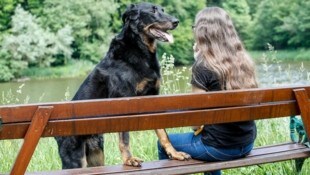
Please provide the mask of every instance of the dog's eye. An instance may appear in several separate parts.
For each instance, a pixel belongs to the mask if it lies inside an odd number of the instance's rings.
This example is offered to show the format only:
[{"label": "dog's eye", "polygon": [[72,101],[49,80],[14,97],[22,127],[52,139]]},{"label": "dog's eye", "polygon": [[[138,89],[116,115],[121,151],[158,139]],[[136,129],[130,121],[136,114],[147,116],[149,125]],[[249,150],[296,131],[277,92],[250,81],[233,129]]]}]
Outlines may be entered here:
[{"label": "dog's eye", "polygon": [[163,10],[162,8],[162,12],[165,12],[164,8]]},{"label": "dog's eye", "polygon": [[159,10],[158,9],[156,6],[153,6],[152,12],[155,13]]}]

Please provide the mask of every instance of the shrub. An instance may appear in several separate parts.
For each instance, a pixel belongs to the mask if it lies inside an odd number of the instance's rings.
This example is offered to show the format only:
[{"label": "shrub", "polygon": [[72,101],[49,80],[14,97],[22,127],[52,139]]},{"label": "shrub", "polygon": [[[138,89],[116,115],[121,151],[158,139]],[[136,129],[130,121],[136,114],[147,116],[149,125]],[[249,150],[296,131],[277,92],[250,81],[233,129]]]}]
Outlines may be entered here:
[{"label": "shrub", "polygon": [[111,0],[44,0],[44,6],[42,15],[40,18],[40,23],[44,26],[49,27],[54,33],[69,24],[72,28],[72,36],[74,37],[74,41],[72,45],[73,53],[73,58],[80,59],[89,60],[95,63],[99,62],[102,58],[102,57],[108,49],[109,44],[114,35],[112,34],[111,19],[111,15],[117,11],[118,4]]},{"label": "shrub", "polygon": [[1,60],[0,64],[1,66],[0,81],[8,81],[12,79],[20,76],[19,72],[24,69],[28,67],[28,65],[43,67],[47,67],[54,62],[56,56],[61,56],[67,59],[71,57],[72,51],[70,46],[73,40],[71,33],[71,29],[68,25],[58,30],[55,34],[50,32],[49,29],[44,29],[39,26],[37,18],[33,16],[28,12],[23,9],[19,6],[15,10],[15,14],[12,18],[12,26],[10,34],[4,36],[0,50],[1,54]]}]

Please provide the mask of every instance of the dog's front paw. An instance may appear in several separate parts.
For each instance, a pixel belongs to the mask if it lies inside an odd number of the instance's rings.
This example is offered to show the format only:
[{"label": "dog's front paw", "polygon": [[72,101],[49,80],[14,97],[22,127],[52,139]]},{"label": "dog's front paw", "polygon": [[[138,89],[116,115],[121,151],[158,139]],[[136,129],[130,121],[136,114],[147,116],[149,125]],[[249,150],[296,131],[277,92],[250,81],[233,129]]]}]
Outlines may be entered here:
[{"label": "dog's front paw", "polygon": [[168,155],[170,159],[177,160],[182,160],[180,161],[187,160],[191,159],[191,156],[188,154],[184,152],[181,152],[174,151],[170,152],[167,152]]},{"label": "dog's front paw", "polygon": [[141,167],[141,165],[143,162],[144,161],[140,159],[135,157],[131,157],[127,159],[124,163],[124,164],[128,166]]}]

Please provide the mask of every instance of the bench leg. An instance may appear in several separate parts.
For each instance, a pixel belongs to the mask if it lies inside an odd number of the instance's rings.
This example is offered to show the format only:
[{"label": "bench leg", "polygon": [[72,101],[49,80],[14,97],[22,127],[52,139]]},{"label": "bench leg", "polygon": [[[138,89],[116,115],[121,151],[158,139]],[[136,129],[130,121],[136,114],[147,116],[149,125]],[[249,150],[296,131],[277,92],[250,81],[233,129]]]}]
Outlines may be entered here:
[{"label": "bench leg", "polygon": [[47,123],[53,109],[53,107],[51,106],[39,106],[35,113],[33,117],[30,125],[24,138],[24,142],[16,159],[10,174],[13,175],[20,175],[25,173],[32,156],[41,136]]},{"label": "bench leg", "polygon": [[[310,105],[309,98],[305,89],[304,88],[302,89],[296,89],[294,90],[295,96],[297,100],[298,106],[300,110],[301,116],[306,134],[307,138],[306,137],[306,142],[309,142],[310,140],[309,135],[310,137]],[[300,174],[305,159],[296,159],[295,162],[296,169],[298,174]]]},{"label": "bench leg", "polygon": [[295,89],[294,92],[297,100],[298,106],[300,110],[302,119],[307,136],[308,141],[310,140],[309,135],[310,137],[310,105],[309,98],[305,89]]},{"label": "bench leg", "polygon": [[295,162],[295,166],[297,174],[300,174],[305,160],[307,159],[303,158],[301,159],[296,159]]}]

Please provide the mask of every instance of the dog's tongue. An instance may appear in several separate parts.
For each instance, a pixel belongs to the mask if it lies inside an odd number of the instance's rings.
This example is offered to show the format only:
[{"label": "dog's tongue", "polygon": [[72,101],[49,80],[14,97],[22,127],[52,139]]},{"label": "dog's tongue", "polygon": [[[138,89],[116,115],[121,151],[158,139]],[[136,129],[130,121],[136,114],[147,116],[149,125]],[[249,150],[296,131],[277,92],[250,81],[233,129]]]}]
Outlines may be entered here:
[{"label": "dog's tongue", "polygon": [[165,37],[165,38],[169,43],[173,43],[174,41],[173,35],[168,33],[162,32],[162,33]]},{"label": "dog's tongue", "polygon": [[173,35],[157,29],[152,29],[150,30],[155,36],[159,37],[158,39],[165,42],[173,43],[174,41]]}]

